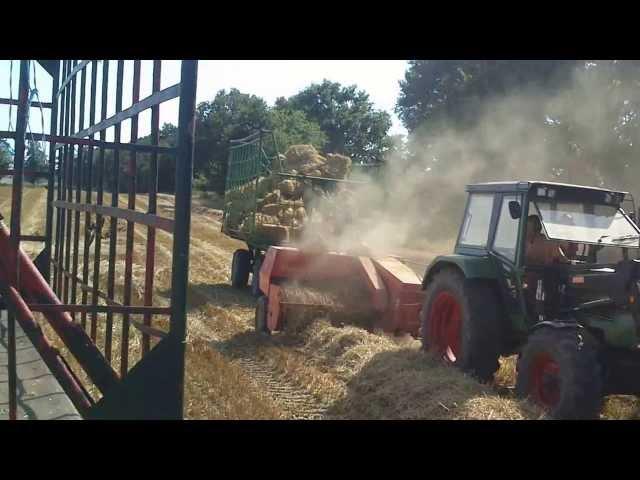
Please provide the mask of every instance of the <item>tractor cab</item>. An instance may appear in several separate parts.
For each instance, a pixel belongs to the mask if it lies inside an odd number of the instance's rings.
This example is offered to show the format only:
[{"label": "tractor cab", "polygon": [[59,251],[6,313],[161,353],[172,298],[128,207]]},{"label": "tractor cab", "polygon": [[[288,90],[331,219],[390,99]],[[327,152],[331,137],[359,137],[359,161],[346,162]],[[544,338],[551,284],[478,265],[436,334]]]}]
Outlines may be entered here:
[{"label": "tractor cab", "polygon": [[456,248],[458,254],[488,256],[493,260],[503,300],[511,316],[519,317],[523,334],[535,323],[546,321],[570,321],[583,316],[581,312],[590,311],[596,312],[601,307],[628,307],[635,303],[635,278],[639,275],[640,230],[633,220],[635,207],[632,197],[627,193],[596,188],[546,182],[498,182],[472,185],[468,186],[469,197]]},{"label": "tractor cab", "polygon": [[[529,291],[528,315],[534,314],[539,321],[555,318],[560,319],[569,316],[580,316],[584,311],[613,306],[623,307],[635,302],[635,279],[637,275],[639,235],[638,228],[621,207],[622,193],[606,193],[585,189],[581,190],[559,189],[549,186],[535,188],[529,195],[529,205],[523,249],[523,260],[525,285]],[[536,223],[541,227],[540,231],[535,230]]]}]

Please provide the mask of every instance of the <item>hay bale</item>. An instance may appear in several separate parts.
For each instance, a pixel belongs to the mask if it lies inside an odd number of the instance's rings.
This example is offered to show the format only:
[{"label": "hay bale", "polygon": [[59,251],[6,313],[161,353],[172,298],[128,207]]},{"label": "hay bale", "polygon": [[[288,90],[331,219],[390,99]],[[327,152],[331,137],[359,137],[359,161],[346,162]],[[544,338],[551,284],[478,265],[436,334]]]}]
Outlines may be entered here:
[{"label": "hay bale", "polygon": [[287,208],[283,208],[279,213],[279,217],[281,225],[288,225],[288,226],[292,225],[293,220],[295,216],[294,208],[288,207]]},{"label": "hay bale", "polygon": [[327,154],[327,165],[326,174],[332,178],[341,179],[345,179],[350,172],[352,163],[350,158],[346,156],[338,154],[333,154],[329,153],[331,154]]},{"label": "hay bale", "polygon": [[303,207],[305,206],[301,206],[295,209],[295,219],[299,222],[301,223],[305,221],[307,217],[307,213],[305,208]]},{"label": "hay bale", "polygon": [[300,182],[293,179],[286,179],[281,181],[278,185],[278,189],[280,190],[282,196],[286,198],[293,199],[298,199],[303,195],[304,185]]},{"label": "hay bale", "polygon": [[286,151],[284,155],[285,158],[284,163],[287,169],[295,168],[297,169],[306,164],[313,163],[313,158],[319,155],[318,151],[311,145],[291,145]]},{"label": "hay bale", "polygon": [[262,213],[257,213],[256,216],[256,224],[273,224],[278,225],[279,221],[278,217],[274,215],[270,215]]},{"label": "hay bale", "polygon": [[260,212],[266,215],[277,217],[280,213],[283,207],[279,204],[268,204],[263,206],[260,210]]},{"label": "hay bale", "polygon": [[326,166],[326,159],[319,155],[318,155],[308,159],[307,163],[303,164],[300,168],[300,174],[312,176],[318,172],[321,172]]},{"label": "hay bale", "polygon": [[301,199],[295,199],[297,200],[289,199],[284,199],[279,202],[280,206],[281,205],[286,208],[286,207],[290,207],[294,209],[294,210],[300,207],[304,207],[305,205],[303,200]]},{"label": "hay bale", "polygon": [[265,195],[264,199],[264,203],[266,204],[271,203],[277,203],[280,201],[281,195],[280,191],[281,190],[277,189]]},{"label": "hay bale", "polygon": [[285,153],[285,158],[283,167],[287,171],[292,171],[294,170],[304,175],[308,175],[310,171],[320,168],[326,164],[327,160],[319,154],[317,150],[311,145],[294,145],[289,147]]},{"label": "hay bale", "polygon": [[[243,231],[249,233],[253,225],[252,218],[247,219],[248,212],[257,207],[256,224],[273,225],[293,228],[297,232],[301,232],[306,225],[315,215],[310,215],[317,209],[321,212],[319,216],[320,222],[329,222],[328,230],[334,229],[331,225],[336,222],[347,221],[353,216],[349,206],[334,193],[328,193],[322,185],[313,185],[313,182],[291,178],[283,178],[275,173],[266,177],[260,178],[257,183],[252,182],[226,194],[228,212],[233,205],[234,214],[229,219],[229,224],[235,224]],[[349,157],[337,154],[329,154],[326,159],[311,145],[295,145],[288,148],[285,154],[272,159],[271,164],[273,171],[321,177],[343,178],[347,174],[351,164]],[[286,236],[282,233],[276,231],[275,243]]]},{"label": "hay bale", "polygon": [[286,196],[290,196],[295,190],[296,188],[295,181],[291,179],[286,179],[282,181],[281,181],[279,185],[278,186],[280,191],[282,195]]},{"label": "hay bale", "polygon": [[290,231],[289,227],[276,224],[267,224],[263,224],[257,225],[257,232],[277,242],[288,242],[290,237]]}]

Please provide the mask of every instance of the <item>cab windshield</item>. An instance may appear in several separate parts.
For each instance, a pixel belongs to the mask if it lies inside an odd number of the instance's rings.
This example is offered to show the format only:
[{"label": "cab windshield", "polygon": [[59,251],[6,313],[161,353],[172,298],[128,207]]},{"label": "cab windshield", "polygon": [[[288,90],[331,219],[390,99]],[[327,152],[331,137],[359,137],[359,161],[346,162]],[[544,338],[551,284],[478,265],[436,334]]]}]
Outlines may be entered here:
[{"label": "cab windshield", "polygon": [[548,238],[581,243],[587,243],[630,248],[638,248],[640,238],[637,230],[618,207],[614,206],[589,203],[540,200],[536,200],[535,203]]}]

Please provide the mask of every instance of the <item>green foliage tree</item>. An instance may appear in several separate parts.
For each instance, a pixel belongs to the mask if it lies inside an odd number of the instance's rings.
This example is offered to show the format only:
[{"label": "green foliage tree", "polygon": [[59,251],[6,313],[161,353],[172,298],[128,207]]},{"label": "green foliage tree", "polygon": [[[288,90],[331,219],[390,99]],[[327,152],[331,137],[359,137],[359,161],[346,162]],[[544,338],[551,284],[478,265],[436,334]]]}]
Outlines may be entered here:
[{"label": "green foliage tree", "polygon": [[4,140],[0,139],[0,169],[10,169],[13,155],[9,144]]},{"label": "green foliage tree", "polygon": [[367,93],[354,85],[345,87],[338,83],[325,80],[319,84],[313,84],[288,99],[279,98],[275,106],[304,112],[309,119],[316,122],[325,133],[328,140],[324,150],[349,155],[355,162],[370,163],[381,161],[393,144],[387,134],[391,124],[390,115],[386,112],[375,109]]},{"label": "green foliage tree", "polygon": [[38,172],[42,174],[34,173],[29,173],[24,176],[25,180],[33,183],[36,179],[44,177],[48,170],[48,157],[40,142],[35,142],[30,140],[27,144],[26,154],[24,164],[24,169],[29,171]]},{"label": "green foliage tree", "polygon": [[[278,148],[282,153],[292,144],[311,144],[323,151],[347,153],[356,161],[368,163],[380,160],[385,153],[393,149],[393,140],[386,135],[391,123],[388,113],[374,110],[367,94],[352,87],[344,88],[337,84],[325,84],[320,90],[335,111],[331,118],[307,108],[308,112],[295,106],[309,107],[310,97],[303,101],[301,97],[295,96],[288,100],[281,97],[271,109],[262,98],[235,90],[220,90],[212,101],[201,102],[196,108],[196,126],[194,152],[194,176],[197,180],[198,188],[211,190],[221,194],[224,190],[230,142],[247,136],[262,128],[274,131]],[[159,191],[172,191],[175,180],[175,162],[169,155],[158,154],[159,183]],[[138,154],[138,191],[148,191],[151,179],[149,165],[151,156],[147,154]],[[175,147],[177,142],[177,126],[164,124],[160,133],[160,145]],[[105,152],[105,188],[111,191],[113,183],[113,150]],[[124,174],[130,153],[120,152],[120,192],[126,192],[127,178]],[[138,139],[138,143],[150,143],[150,136]],[[271,149],[268,141],[264,150]]]},{"label": "green foliage tree", "polygon": [[304,112],[283,107],[276,106],[269,113],[269,128],[274,131],[278,147],[283,153],[290,145],[303,144],[310,144],[320,150],[324,148],[328,140],[326,135],[317,123],[308,119]]},{"label": "green foliage tree", "polygon": [[400,81],[400,92],[395,111],[410,133],[427,122],[435,123],[443,118],[460,126],[468,126],[476,120],[487,102],[511,92],[527,89],[547,90],[556,89],[570,79],[574,67],[578,66],[580,62],[564,60],[417,60],[409,62],[404,80]]},{"label": "green foliage tree", "polygon": [[194,163],[194,174],[207,176],[211,182],[210,186],[214,191],[222,193],[224,189],[224,185],[230,140],[242,138],[249,135],[257,128],[265,128],[269,123],[268,106],[264,100],[254,95],[245,94],[236,89],[232,89],[228,92],[224,90],[219,91],[213,101],[200,103],[197,107],[196,116],[196,133]]},{"label": "green foliage tree", "polygon": [[[159,192],[173,192],[175,188],[175,156],[160,152],[157,156],[158,174],[157,183]],[[137,155],[137,192],[149,192],[154,179],[152,175],[151,167],[152,155],[147,153]],[[177,127],[170,123],[166,123],[160,128],[159,135],[159,146],[176,148],[177,144]],[[123,157],[127,163],[129,157],[129,153],[121,153],[120,185],[121,191],[126,191],[126,178],[124,171],[126,164],[121,161]],[[139,139],[138,143],[147,145],[151,144],[151,136],[149,135]]]}]

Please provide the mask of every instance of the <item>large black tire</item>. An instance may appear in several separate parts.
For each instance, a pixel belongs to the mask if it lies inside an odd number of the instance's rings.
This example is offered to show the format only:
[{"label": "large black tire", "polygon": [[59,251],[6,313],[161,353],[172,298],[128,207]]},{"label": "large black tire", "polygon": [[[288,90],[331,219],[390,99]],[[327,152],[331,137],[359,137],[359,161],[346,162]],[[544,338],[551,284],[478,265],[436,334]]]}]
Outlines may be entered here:
[{"label": "large black tire", "polygon": [[253,266],[251,286],[251,290],[254,297],[261,297],[262,293],[259,287],[259,273],[263,260],[263,256],[257,253],[254,257]]},{"label": "large black tire", "polygon": [[551,327],[542,327],[531,334],[519,358],[516,386],[516,393],[523,398],[527,397],[545,409],[549,417],[555,419],[599,419],[603,398],[603,370],[599,357],[599,346],[597,341],[586,332],[576,329],[559,329]]},{"label": "large black tire", "polygon": [[231,272],[231,283],[234,288],[245,288],[248,284],[249,275],[251,270],[251,256],[249,250],[239,249],[234,252],[232,261]]},{"label": "large black tire", "polygon": [[266,296],[262,296],[257,299],[255,314],[255,327],[256,333],[266,335],[272,334],[267,325],[267,319],[268,299]]},{"label": "large black tire", "polygon": [[490,381],[498,368],[504,334],[499,299],[492,285],[483,282],[466,279],[461,273],[452,269],[445,269],[435,274],[427,289],[421,315],[421,331],[423,346],[426,350],[433,351],[450,363],[481,381]]}]

